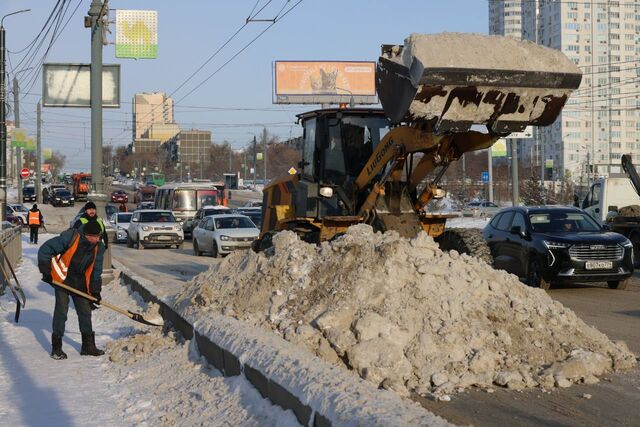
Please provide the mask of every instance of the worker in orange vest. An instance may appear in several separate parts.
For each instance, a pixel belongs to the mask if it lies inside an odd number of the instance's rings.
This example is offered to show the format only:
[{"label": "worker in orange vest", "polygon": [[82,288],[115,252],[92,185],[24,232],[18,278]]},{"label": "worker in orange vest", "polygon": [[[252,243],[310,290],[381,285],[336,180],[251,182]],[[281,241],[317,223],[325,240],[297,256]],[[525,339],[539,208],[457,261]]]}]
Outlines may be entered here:
[{"label": "worker in orange vest", "polygon": [[[97,299],[96,304],[100,305],[101,297],[103,260],[105,249],[104,245],[100,240],[102,231],[101,227],[97,221],[90,221],[77,228],[71,228],[63,232],[57,237],[48,240],[40,248],[38,252],[38,267],[42,275],[42,281],[51,284],[56,282],[65,284],[90,295]],[[97,348],[95,344],[95,334],[92,327],[91,311],[97,307],[87,299],[73,294],[72,296],[79,323],[79,327],[82,338],[81,355],[100,356],[104,354],[103,350]],[[51,357],[57,360],[66,359],[67,355],[62,349],[62,338],[64,334],[69,304],[69,293],[60,287],[54,285],[55,293],[55,305],[52,326],[52,346]]]},{"label": "worker in orange vest", "polygon": [[44,225],[44,220],[41,211],[38,209],[37,204],[33,204],[33,207],[29,210],[28,215],[28,225],[30,229],[30,242],[36,244],[38,243],[38,236],[39,228]]}]

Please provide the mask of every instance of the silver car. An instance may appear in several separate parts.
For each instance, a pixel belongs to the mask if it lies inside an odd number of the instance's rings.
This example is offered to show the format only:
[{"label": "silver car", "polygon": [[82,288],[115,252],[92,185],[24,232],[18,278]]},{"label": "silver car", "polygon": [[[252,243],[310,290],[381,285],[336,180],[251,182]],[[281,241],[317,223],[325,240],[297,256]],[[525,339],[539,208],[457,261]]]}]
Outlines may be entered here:
[{"label": "silver car", "polygon": [[127,241],[128,231],[129,226],[132,215],[132,213],[116,213],[111,216],[110,222],[116,231],[116,242],[122,243]]},{"label": "silver car", "polygon": [[135,243],[140,250],[150,246],[163,247],[169,247],[174,246],[179,249],[183,243],[184,237],[182,227],[176,220],[171,211],[165,210],[144,210],[133,212],[128,229],[127,243],[127,247],[132,248]]},{"label": "silver car", "polygon": [[250,249],[251,245],[259,236],[259,231],[255,224],[247,217],[243,215],[231,214],[224,214],[222,215],[213,215],[204,217],[193,231],[193,246],[195,255],[200,256],[204,252],[208,252],[214,257],[227,254],[235,250],[243,250]]},{"label": "silver car", "polygon": [[486,201],[478,201],[469,203],[462,211],[463,216],[468,217],[493,217],[501,208],[492,202]]}]

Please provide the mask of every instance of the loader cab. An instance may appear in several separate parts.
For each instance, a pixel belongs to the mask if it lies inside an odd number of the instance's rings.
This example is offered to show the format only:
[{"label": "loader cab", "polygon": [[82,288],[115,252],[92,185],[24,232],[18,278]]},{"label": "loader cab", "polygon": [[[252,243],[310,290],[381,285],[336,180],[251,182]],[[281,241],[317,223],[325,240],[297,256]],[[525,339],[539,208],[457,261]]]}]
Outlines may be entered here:
[{"label": "loader cab", "polygon": [[381,109],[324,109],[298,115],[304,129],[303,144],[303,154],[301,164],[301,191],[295,209],[300,216],[304,211],[306,217],[314,217],[319,218],[326,215],[339,215],[354,214],[354,193],[353,184],[372,154],[374,149],[390,128],[390,123]]}]

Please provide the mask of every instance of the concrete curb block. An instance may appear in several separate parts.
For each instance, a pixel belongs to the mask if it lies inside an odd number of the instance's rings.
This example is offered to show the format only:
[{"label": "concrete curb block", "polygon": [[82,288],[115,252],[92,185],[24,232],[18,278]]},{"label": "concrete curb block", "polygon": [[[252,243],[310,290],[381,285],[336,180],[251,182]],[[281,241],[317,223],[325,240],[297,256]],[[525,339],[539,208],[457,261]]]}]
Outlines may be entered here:
[{"label": "concrete curb block", "polygon": [[130,289],[139,293],[143,300],[159,304],[161,316],[183,334],[186,339],[194,339],[202,356],[226,376],[243,375],[258,391],[261,395],[282,408],[292,410],[301,424],[311,426],[352,425],[411,425],[450,426],[447,421],[433,414],[414,402],[402,398],[394,392],[376,389],[373,385],[338,367],[331,365],[276,335],[248,325],[238,320],[214,313],[207,313],[206,323],[195,319],[185,319],[173,309],[169,302],[157,297],[149,290],[153,288],[153,282],[137,276],[115,260],[113,265],[121,271],[121,277]]}]

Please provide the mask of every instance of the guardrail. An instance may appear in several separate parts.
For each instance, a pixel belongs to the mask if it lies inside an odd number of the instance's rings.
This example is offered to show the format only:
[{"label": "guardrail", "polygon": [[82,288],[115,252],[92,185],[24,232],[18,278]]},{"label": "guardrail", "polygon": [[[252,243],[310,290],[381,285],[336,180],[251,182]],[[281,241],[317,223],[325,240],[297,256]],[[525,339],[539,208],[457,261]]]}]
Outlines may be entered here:
[{"label": "guardrail", "polygon": [[[21,227],[13,227],[12,228],[0,231],[0,244],[6,253],[7,259],[4,259],[0,251],[0,260],[5,268],[5,271],[9,272],[8,263],[14,268],[20,260],[22,255]],[[4,278],[0,275],[0,290],[3,290],[6,285],[4,282]]]}]

